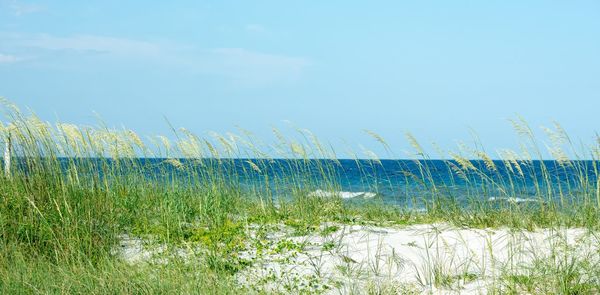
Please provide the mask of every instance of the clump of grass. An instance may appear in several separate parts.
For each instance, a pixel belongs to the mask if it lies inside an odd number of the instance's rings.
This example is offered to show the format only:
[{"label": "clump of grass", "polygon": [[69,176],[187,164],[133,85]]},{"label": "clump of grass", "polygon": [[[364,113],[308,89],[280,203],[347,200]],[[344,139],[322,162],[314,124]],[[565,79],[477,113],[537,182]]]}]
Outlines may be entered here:
[{"label": "clump of grass", "polygon": [[553,249],[549,255],[535,257],[530,266],[525,267],[516,273],[507,271],[498,288],[505,293],[515,294],[519,294],[524,292],[546,294],[550,293],[557,294],[595,294],[600,292],[600,273],[599,269],[600,263],[596,255],[578,253],[579,249],[564,249],[564,246],[558,246]]},{"label": "clump of grass", "polygon": [[86,261],[81,261],[77,263],[54,263],[51,259],[41,256],[33,256],[28,252],[23,253],[17,245],[2,249],[0,260],[0,294],[85,294],[89,293],[108,294],[193,294],[203,289],[212,294],[227,294],[244,292],[230,276],[224,275],[204,265],[172,262],[164,265],[130,265],[107,257],[93,264]]}]

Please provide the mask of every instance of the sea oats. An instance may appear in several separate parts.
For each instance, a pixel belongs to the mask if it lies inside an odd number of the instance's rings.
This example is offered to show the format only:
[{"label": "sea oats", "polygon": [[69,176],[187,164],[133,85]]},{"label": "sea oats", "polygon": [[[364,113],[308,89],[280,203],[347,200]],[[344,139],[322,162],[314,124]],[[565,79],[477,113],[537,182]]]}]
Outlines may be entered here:
[{"label": "sea oats", "polygon": [[238,135],[233,134],[229,133],[230,138],[232,138],[236,144],[236,146],[240,146],[239,149],[245,151],[252,150],[254,149],[254,145],[248,140]]},{"label": "sea oats", "polygon": [[237,151],[238,150],[238,146],[237,143],[240,138],[239,136],[233,133],[227,132],[226,135],[229,140],[229,142],[232,146],[233,149]]},{"label": "sea oats", "polygon": [[180,160],[173,158],[169,158],[165,160],[164,159],[164,163],[170,164],[170,165],[179,170],[182,170],[184,166],[181,162]]},{"label": "sea oats", "polygon": [[111,133],[113,134],[114,146],[113,144],[114,150],[114,157],[119,158],[130,158],[135,157],[135,153],[133,147],[129,142],[129,135],[125,132],[115,130]]},{"label": "sea oats", "polygon": [[543,126],[542,128],[546,134],[547,134],[551,141],[552,146],[548,147],[547,148],[550,153],[557,161],[561,166],[570,166],[572,163],[566,153],[561,146],[571,141],[570,140],[564,129],[558,123],[554,122],[554,125],[556,130],[552,130]]},{"label": "sea oats", "polygon": [[21,113],[21,112],[17,105],[15,104],[3,97],[0,97],[0,104],[4,105],[12,114],[18,117]]},{"label": "sea oats", "polygon": [[70,141],[73,142],[82,142],[83,140],[79,129],[77,125],[71,124],[59,124],[58,129],[60,129],[65,137]]},{"label": "sea oats", "polygon": [[521,156],[517,155],[515,155],[515,160],[519,160],[522,162],[527,162],[531,163],[533,160],[533,158],[530,152],[525,143],[520,143],[519,147],[520,145]]},{"label": "sea oats", "polygon": [[114,158],[112,159],[116,159],[119,157],[118,152],[118,145],[116,135],[110,130],[103,130],[102,134],[101,132],[102,139],[106,147],[106,149],[110,157]]},{"label": "sea oats", "polygon": [[529,137],[533,137],[533,133],[531,129],[527,123],[523,118],[519,116],[517,119],[509,119],[509,120],[513,126],[513,128],[519,135]]},{"label": "sea oats", "polygon": [[213,158],[220,158],[219,152],[218,151],[211,143],[211,142],[205,139],[203,141],[206,146],[208,149],[210,153]]},{"label": "sea oats", "polygon": [[451,157],[459,164],[464,171],[473,170],[477,170],[475,166],[471,163],[471,161],[459,155],[454,153],[450,153]]},{"label": "sea oats", "polygon": [[459,177],[460,178],[466,181],[469,181],[467,176],[464,170],[462,169],[452,162],[448,162],[449,167],[450,165],[451,170],[455,172]]},{"label": "sea oats", "polygon": [[381,144],[382,144],[387,151],[391,151],[390,147],[383,137],[376,133],[370,130],[364,129],[364,133],[365,132]]},{"label": "sea oats", "polygon": [[83,147],[91,150],[88,152],[93,152],[94,147],[95,148],[94,144],[93,135],[95,131],[95,129],[91,127],[80,127],[80,132],[82,136],[84,145],[85,146]]},{"label": "sea oats", "polygon": [[520,164],[519,164],[517,160],[513,160],[511,161],[513,165],[513,166],[517,171],[520,176],[523,177],[525,176]]},{"label": "sea oats", "polygon": [[49,137],[50,135],[50,130],[49,123],[44,122],[40,120],[37,116],[29,116],[24,123],[27,129],[29,129],[33,134],[38,135],[44,137]]},{"label": "sea oats", "polygon": [[458,141],[457,143],[458,149],[459,152],[463,152],[469,154],[473,154],[474,152],[474,150],[468,146],[462,141]]},{"label": "sea oats", "polygon": [[108,130],[104,130],[98,134],[102,139],[111,158],[115,160],[122,158],[132,158],[136,156],[135,151],[133,147],[129,142],[129,134],[115,130],[110,130],[106,129]]},{"label": "sea oats", "polygon": [[600,158],[600,147],[591,147],[591,151],[592,159],[595,160],[599,160]]},{"label": "sea oats", "polygon": [[561,166],[571,166],[571,162],[570,160],[564,151],[564,150],[559,147],[548,147],[548,149],[550,153]]},{"label": "sea oats", "polygon": [[323,146],[314,133],[307,129],[302,128],[298,128],[296,129],[312,146],[313,147],[308,149],[314,153],[312,154],[318,155],[318,157],[327,157],[327,152],[323,147]]},{"label": "sea oats", "polygon": [[261,169],[253,162],[249,160],[246,160],[246,163],[248,163],[252,169],[258,173],[261,173]]},{"label": "sea oats", "polygon": [[512,166],[512,165],[511,161],[507,158],[506,150],[498,150],[497,153],[503,164],[506,169],[512,174],[516,173],[515,172]]},{"label": "sea oats", "polygon": [[410,144],[417,153],[417,155],[423,156],[425,155],[424,150],[421,145],[420,145],[416,139],[411,133],[407,132],[406,131],[405,136]]},{"label": "sea oats", "polygon": [[291,142],[290,144],[290,148],[293,154],[300,156],[303,158],[306,158],[307,154],[305,149],[304,146],[296,142]]},{"label": "sea oats", "polygon": [[380,165],[382,165],[382,163],[380,159],[376,153],[372,151],[367,149],[363,149],[363,153],[366,155],[368,159],[375,162]]},{"label": "sea oats", "polygon": [[99,129],[101,130],[96,130],[93,132],[93,136],[91,138],[92,143],[100,154],[104,154],[106,151],[109,144],[110,137],[107,130]]},{"label": "sea oats", "polygon": [[437,143],[433,142],[432,145],[434,148],[434,149],[441,159],[446,157],[446,153]]},{"label": "sea oats", "polygon": [[215,132],[210,132],[211,137],[212,137],[218,141],[227,155],[231,155],[234,153],[234,149],[233,144],[228,141],[228,139],[221,135]]},{"label": "sea oats", "polygon": [[8,135],[9,137],[10,131],[9,125],[4,125],[1,121],[0,124],[0,135],[2,138],[3,141]]},{"label": "sea oats", "polygon": [[182,139],[177,142],[177,145],[180,151],[184,157],[189,158],[200,158],[202,154],[198,144],[195,140],[191,139],[185,140],[186,139]]},{"label": "sea oats", "polygon": [[554,121],[553,120],[554,129],[555,127],[556,131],[565,143],[570,142],[570,138],[568,134],[564,128],[558,122]]},{"label": "sea oats", "polygon": [[163,136],[157,136],[157,137],[160,141],[165,149],[168,155],[168,153],[171,149],[172,148],[170,140],[167,137]]},{"label": "sea oats", "polygon": [[68,149],[79,155],[80,148],[84,141],[83,135],[80,130],[78,126],[71,124],[59,124],[57,127],[60,131],[62,135],[65,139]]},{"label": "sea oats", "polygon": [[311,132],[307,130],[308,134],[309,134],[309,138],[314,147],[316,147],[321,157],[328,158],[335,158],[334,156],[329,153],[328,152],[328,151],[319,140],[316,135],[315,135]]},{"label": "sea oats", "polygon": [[128,131],[125,131],[131,142],[137,146],[140,150],[144,150],[146,149],[145,145],[141,139],[135,132],[131,130],[126,130]]},{"label": "sea oats", "polygon": [[518,161],[518,155],[514,151],[505,149],[500,151],[501,156],[505,161],[509,163],[508,167],[513,167],[521,177],[524,177],[524,174]]},{"label": "sea oats", "polygon": [[276,137],[281,145],[283,146],[287,145],[287,140],[283,135],[277,128],[273,127],[272,130],[273,133]]},{"label": "sea oats", "polygon": [[565,143],[567,141],[566,140],[562,134],[551,129],[543,126],[541,128],[548,137],[553,145],[555,146],[559,146]]},{"label": "sea oats", "polygon": [[481,151],[477,151],[476,154],[477,156],[483,160],[485,165],[487,169],[494,171],[497,171],[497,168],[493,160],[485,152]]},{"label": "sea oats", "polygon": [[126,133],[116,131],[114,132],[115,136],[115,147],[117,151],[116,152],[117,157],[126,158],[131,158],[135,157],[135,152],[133,147],[129,142],[129,135]]},{"label": "sea oats", "polygon": [[202,158],[202,152],[201,148],[200,139],[195,135],[186,129],[181,127],[180,131],[186,135],[186,137],[181,139],[177,142],[177,146],[184,157],[191,158]]}]

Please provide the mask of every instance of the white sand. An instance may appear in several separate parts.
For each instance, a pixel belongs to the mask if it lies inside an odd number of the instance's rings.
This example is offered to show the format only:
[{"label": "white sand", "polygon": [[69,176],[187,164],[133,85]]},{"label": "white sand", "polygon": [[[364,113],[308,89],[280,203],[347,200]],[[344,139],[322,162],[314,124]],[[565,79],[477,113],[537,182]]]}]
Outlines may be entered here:
[{"label": "white sand", "polygon": [[[415,225],[403,228],[362,226],[356,225],[325,224],[320,227],[335,226],[338,230],[325,235],[318,231],[309,235],[295,236],[292,228],[282,225],[270,226],[265,236],[256,236],[258,225],[248,230],[253,238],[248,250],[241,255],[254,263],[237,275],[238,281],[251,289],[292,293],[320,290],[330,294],[364,294],[367,287],[376,290],[392,286],[399,292],[408,290],[438,294],[484,294],[493,286],[499,287],[500,276],[509,272],[517,275],[530,267],[533,260],[547,258],[552,250],[598,261],[598,235],[583,229],[563,229],[541,230],[530,232],[505,229],[462,229],[442,224]],[[163,252],[164,247],[158,247],[153,250],[143,249],[141,240],[128,238],[122,243],[121,256],[132,263],[138,263]],[[436,278],[447,278],[447,284],[436,284]],[[259,252],[255,245],[259,242],[265,246]],[[188,255],[179,248],[180,258]],[[198,263],[202,260],[190,259]]]},{"label": "white sand", "polygon": [[[317,235],[289,238],[294,241],[307,244],[306,251],[293,254],[288,257],[279,254],[268,256],[240,276],[241,282],[250,284],[258,282],[269,276],[278,278],[266,284],[266,288],[282,289],[278,282],[305,280],[310,280],[315,274],[336,287],[330,294],[363,293],[370,283],[374,289],[381,288],[385,285],[410,286],[417,292],[431,292],[437,294],[455,293],[466,294],[485,294],[494,277],[498,277],[503,270],[510,269],[521,270],[535,258],[548,256],[550,251],[565,243],[575,247],[580,255],[593,254],[599,240],[582,229],[542,230],[531,232],[512,232],[507,229],[492,230],[470,229],[460,229],[444,225],[417,225],[401,229],[359,226],[347,226],[332,235],[324,237]],[[452,277],[456,281],[448,286],[436,288],[434,270],[444,275]],[[323,245],[328,243],[334,247],[325,251]],[[459,278],[468,274],[472,277],[466,280]]]}]

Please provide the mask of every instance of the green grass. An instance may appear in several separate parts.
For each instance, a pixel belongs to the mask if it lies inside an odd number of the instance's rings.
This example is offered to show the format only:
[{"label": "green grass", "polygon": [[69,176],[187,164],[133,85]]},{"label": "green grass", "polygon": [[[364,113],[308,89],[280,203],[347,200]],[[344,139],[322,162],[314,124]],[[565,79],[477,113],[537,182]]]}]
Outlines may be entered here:
[{"label": "green grass", "polygon": [[13,249],[2,248],[0,290],[2,294],[169,294],[192,294],[204,290],[199,293],[228,294],[242,292],[229,276],[201,265],[172,262],[166,265],[137,265],[133,266],[108,258],[92,263],[85,261],[66,263],[57,263],[45,257],[33,256],[13,247]]},{"label": "green grass", "polygon": [[[515,205],[492,207],[487,202],[475,201],[466,207],[457,205],[434,180],[426,162],[416,162],[420,170],[419,175],[406,175],[419,181],[432,197],[425,212],[390,206],[376,200],[362,204],[347,203],[336,197],[316,197],[309,194],[313,189],[340,190],[334,170],[336,153],[305,130],[298,130],[300,138],[288,139],[275,129],[279,141],[274,147],[263,144],[244,129],[240,135],[217,135],[201,138],[185,130],[174,130],[171,141],[165,137],[154,137],[143,141],[133,131],[81,126],[43,122],[33,115],[24,115],[13,105],[6,103],[6,123],[1,129],[3,139],[10,138],[13,149],[10,173],[0,177],[0,294],[38,293],[66,294],[79,293],[151,294],[162,293],[219,293],[245,292],[234,281],[235,274],[253,262],[237,257],[249,244],[248,229],[250,225],[284,224],[292,226],[300,236],[317,231],[322,223],[397,225],[444,222],[467,227],[509,227],[527,229],[564,226],[597,229],[600,221],[600,188],[583,173],[583,166],[575,182],[564,184],[579,192],[576,200],[544,190],[544,183],[553,181],[544,167],[541,183],[537,184],[538,198],[547,201],[542,206],[527,208]],[[143,237],[171,245],[198,243],[206,249],[206,264],[172,263],[165,265],[130,266],[111,254],[123,233]],[[505,196],[515,196],[522,173],[527,173],[531,158],[518,158],[515,152],[506,152],[502,163],[514,173],[501,183],[488,179],[462,154],[477,155],[493,169],[495,165],[483,151],[462,150],[451,154],[455,161],[446,161],[447,168],[453,171],[456,178],[464,178],[467,182],[483,178],[484,185],[502,189]],[[546,291],[574,294],[597,288],[598,282],[560,265],[550,273],[507,277],[513,289],[527,288],[530,276],[554,277]],[[598,159],[598,145],[581,152],[574,152],[575,160],[564,159],[558,148],[564,144],[571,148],[570,139],[558,127],[551,148],[563,165],[578,165],[581,155]],[[273,150],[278,158],[298,160],[286,162],[288,173],[271,179],[261,172],[273,164]],[[522,121],[516,121],[516,128],[532,151],[527,154],[542,156],[528,126]],[[241,175],[234,175],[221,164],[235,158],[255,158]],[[135,157],[166,158],[164,165],[136,162]],[[244,187],[236,181],[241,177],[263,180],[253,187]],[[411,135],[409,139],[420,159],[430,159]],[[314,158],[335,159],[318,166],[316,175],[308,160]],[[274,199],[282,189],[288,189],[289,199]],[[338,230],[335,226],[322,229],[321,234],[328,235]],[[150,176],[145,172],[159,168],[160,179]],[[282,250],[297,245],[281,245]],[[370,165],[379,165],[374,158]],[[388,147],[381,137],[378,141]]]}]

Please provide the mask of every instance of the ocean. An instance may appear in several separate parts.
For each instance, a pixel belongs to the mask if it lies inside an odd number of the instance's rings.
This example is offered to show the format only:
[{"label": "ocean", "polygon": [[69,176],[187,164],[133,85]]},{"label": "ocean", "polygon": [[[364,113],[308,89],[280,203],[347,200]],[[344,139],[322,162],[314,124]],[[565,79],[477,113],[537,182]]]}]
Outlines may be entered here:
[{"label": "ocean", "polygon": [[451,160],[397,160],[263,159],[182,159],[172,160],[148,158],[144,159],[129,159],[127,165],[116,165],[113,160],[61,159],[66,171],[72,165],[84,167],[101,167],[101,163],[106,166],[125,167],[111,170],[113,174],[118,173],[126,174],[132,171],[142,171],[149,180],[194,184],[209,181],[224,183],[258,195],[267,195],[274,199],[288,198],[300,192],[313,195],[337,195],[350,202],[368,202],[381,201],[387,204],[412,207],[437,197],[449,198],[463,205],[473,201],[522,203],[537,201],[583,201],[592,195],[596,199],[599,161],[580,161],[560,162],[551,160],[543,161],[492,161],[474,160],[464,163]]}]

